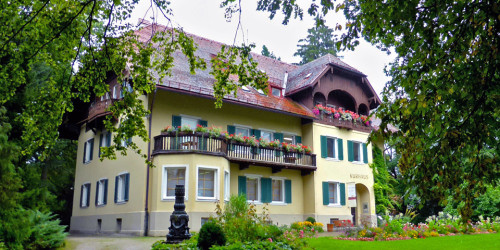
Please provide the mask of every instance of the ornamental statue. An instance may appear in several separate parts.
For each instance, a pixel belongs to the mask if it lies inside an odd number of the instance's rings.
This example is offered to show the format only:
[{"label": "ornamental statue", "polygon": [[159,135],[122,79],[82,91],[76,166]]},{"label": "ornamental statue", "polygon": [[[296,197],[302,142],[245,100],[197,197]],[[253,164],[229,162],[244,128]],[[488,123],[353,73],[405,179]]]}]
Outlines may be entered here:
[{"label": "ornamental statue", "polygon": [[175,192],[175,198],[174,211],[170,217],[170,221],[171,225],[169,228],[169,232],[166,236],[167,241],[165,242],[168,244],[176,244],[181,242],[184,240],[188,239],[192,236],[189,232],[188,221],[189,221],[189,217],[185,210],[184,198],[185,194],[185,190],[184,185],[176,185]]}]

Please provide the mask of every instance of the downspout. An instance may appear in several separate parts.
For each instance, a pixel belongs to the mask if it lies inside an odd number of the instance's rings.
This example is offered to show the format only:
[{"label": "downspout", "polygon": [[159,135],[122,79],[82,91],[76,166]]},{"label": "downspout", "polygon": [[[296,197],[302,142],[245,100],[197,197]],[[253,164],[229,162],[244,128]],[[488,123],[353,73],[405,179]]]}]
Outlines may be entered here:
[{"label": "downspout", "polygon": [[[145,213],[144,222],[144,236],[148,236],[149,220],[149,210],[148,206],[149,188],[149,184],[150,168],[147,164],[146,187],[145,207],[144,209]],[[151,105],[149,117],[149,124],[148,135],[149,139],[148,146],[148,161],[152,160],[151,159],[151,131],[152,125],[153,109],[156,95],[157,89],[155,88]]]}]

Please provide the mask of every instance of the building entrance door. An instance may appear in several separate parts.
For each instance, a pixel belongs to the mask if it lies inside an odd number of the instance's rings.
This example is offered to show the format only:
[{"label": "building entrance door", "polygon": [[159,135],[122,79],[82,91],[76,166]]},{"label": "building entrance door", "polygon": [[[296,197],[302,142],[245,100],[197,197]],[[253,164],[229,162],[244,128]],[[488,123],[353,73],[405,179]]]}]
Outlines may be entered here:
[{"label": "building entrance door", "polygon": [[356,207],[351,207],[352,222],[355,227],[356,224]]}]

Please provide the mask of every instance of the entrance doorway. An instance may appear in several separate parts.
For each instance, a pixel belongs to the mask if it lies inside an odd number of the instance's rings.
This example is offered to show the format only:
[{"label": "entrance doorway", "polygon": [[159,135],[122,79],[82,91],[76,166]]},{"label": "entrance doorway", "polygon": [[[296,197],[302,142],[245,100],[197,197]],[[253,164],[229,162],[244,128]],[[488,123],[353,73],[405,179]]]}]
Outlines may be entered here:
[{"label": "entrance doorway", "polygon": [[357,211],[356,207],[351,207],[352,222],[355,227],[357,223],[356,222],[357,218],[356,217],[356,209]]}]

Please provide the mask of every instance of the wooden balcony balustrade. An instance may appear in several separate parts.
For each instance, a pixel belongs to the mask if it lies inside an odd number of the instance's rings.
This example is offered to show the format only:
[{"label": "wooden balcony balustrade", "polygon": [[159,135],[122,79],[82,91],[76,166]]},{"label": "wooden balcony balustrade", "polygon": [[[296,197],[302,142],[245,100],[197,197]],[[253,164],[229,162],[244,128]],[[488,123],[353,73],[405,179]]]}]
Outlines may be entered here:
[{"label": "wooden balcony balustrade", "polygon": [[100,101],[102,100],[92,102],[89,108],[88,116],[88,120],[91,120],[96,117],[107,112],[106,109],[112,104],[114,100],[112,99],[107,99],[105,100]]},{"label": "wooden balcony balustrade", "polygon": [[325,115],[318,115],[317,118],[316,122],[328,125],[332,125],[341,128],[351,130],[355,130],[369,133],[373,130],[372,125],[368,126],[359,121],[355,123],[353,121],[345,120],[341,120],[336,118],[332,115],[327,115],[323,114]]},{"label": "wooden balcony balustrade", "polygon": [[279,172],[283,169],[292,169],[301,170],[304,175],[316,170],[316,155],[296,152],[288,152],[282,149],[266,148],[258,146],[255,147],[241,143],[227,141],[225,138],[215,137],[209,137],[208,135],[196,134],[177,134],[164,134],[154,137],[154,142],[153,155],[170,154],[197,153],[224,157],[230,161],[239,164],[241,169],[247,168],[251,165],[270,167],[273,173]]}]

